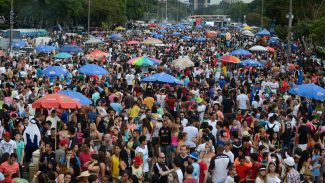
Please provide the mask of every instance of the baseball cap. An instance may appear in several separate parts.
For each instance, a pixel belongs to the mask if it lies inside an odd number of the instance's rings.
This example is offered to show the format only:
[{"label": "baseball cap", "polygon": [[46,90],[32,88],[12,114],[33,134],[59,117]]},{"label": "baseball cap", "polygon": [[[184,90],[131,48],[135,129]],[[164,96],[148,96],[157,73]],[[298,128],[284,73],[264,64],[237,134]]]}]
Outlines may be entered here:
[{"label": "baseball cap", "polygon": [[190,158],[198,160],[198,154],[196,152],[192,152],[189,156]]},{"label": "baseball cap", "polygon": [[4,132],[3,135],[5,137],[11,137],[11,136],[10,132]]},{"label": "baseball cap", "polygon": [[139,156],[135,156],[133,160],[133,163],[137,165],[141,165],[143,162],[141,157]]}]

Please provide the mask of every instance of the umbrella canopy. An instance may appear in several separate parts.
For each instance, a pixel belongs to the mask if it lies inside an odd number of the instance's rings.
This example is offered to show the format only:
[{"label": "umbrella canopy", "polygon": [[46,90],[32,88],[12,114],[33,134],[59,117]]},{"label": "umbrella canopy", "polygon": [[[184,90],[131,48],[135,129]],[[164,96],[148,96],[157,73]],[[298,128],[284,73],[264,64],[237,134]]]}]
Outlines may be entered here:
[{"label": "umbrella canopy", "polygon": [[202,29],[204,27],[202,25],[199,25],[195,26],[195,29]]},{"label": "umbrella canopy", "polygon": [[191,61],[189,57],[183,57],[185,58],[180,58],[173,61],[172,65],[176,67],[182,68],[182,69],[190,67],[194,67],[194,62]]},{"label": "umbrella canopy", "polygon": [[252,53],[246,50],[242,49],[238,49],[238,50],[233,51],[229,54],[231,55],[236,56],[247,56],[252,55]]},{"label": "umbrella canopy", "polygon": [[148,24],[148,27],[157,27],[157,24],[151,23],[152,24]]},{"label": "umbrella canopy", "polygon": [[234,56],[229,55],[226,55],[222,56],[218,59],[224,62],[233,63],[239,63],[240,61],[240,59]]},{"label": "umbrella canopy", "polygon": [[183,36],[182,39],[186,41],[191,41],[192,39],[192,37],[190,36]]},{"label": "umbrella canopy", "polygon": [[142,40],[142,44],[162,44],[163,42],[161,40],[153,38],[149,38],[147,39],[143,41]]},{"label": "umbrella canopy", "polygon": [[297,86],[293,88],[288,91],[289,93],[294,94],[299,96],[308,98],[318,100],[324,101],[325,99],[325,89],[317,85],[313,84],[303,84],[301,85],[297,85]]},{"label": "umbrella canopy", "polygon": [[217,32],[215,31],[209,31],[206,33],[206,37],[211,38],[213,38],[217,36]]},{"label": "umbrella canopy", "polygon": [[164,37],[164,35],[160,34],[153,34],[153,37],[159,39],[163,39]]},{"label": "umbrella canopy", "polygon": [[83,52],[83,49],[78,46],[74,45],[73,45],[69,44],[71,45],[66,45],[60,48],[59,47],[59,52],[74,53],[79,53]]},{"label": "umbrella canopy", "polygon": [[91,100],[82,94],[81,93],[70,90],[63,90],[58,93],[69,97],[75,100],[76,101],[81,103],[81,105],[88,105],[92,104],[92,100]]},{"label": "umbrella canopy", "polygon": [[177,37],[183,35],[179,32],[173,32],[172,35],[173,36]]},{"label": "umbrella canopy", "polygon": [[121,26],[119,26],[115,28],[115,30],[120,31],[126,30],[125,29],[125,28]]},{"label": "umbrella canopy", "polygon": [[93,59],[98,60],[103,58],[104,57],[108,56],[108,53],[104,52],[100,50],[96,50],[98,49],[95,50],[89,54],[88,54],[84,57],[88,59]]},{"label": "umbrella canopy", "polygon": [[15,48],[22,48],[26,46],[27,46],[27,42],[25,41],[13,41],[12,47]]},{"label": "umbrella canopy", "polygon": [[59,94],[50,94],[46,96],[39,99],[32,103],[32,107],[35,108],[48,108],[65,109],[70,109],[81,108],[81,104],[73,99],[65,95]]},{"label": "umbrella canopy", "polygon": [[249,31],[253,30],[253,28],[249,26],[246,26],[242,29],[244,30],[248,30]]},{"label": "umbrella canopy", "polygon": [[172,84],[183,85],[183,82],[176,78],[170,75],[163,72],[162,73],[158,73],[147,77],[142,80],[143,82],[147,82],[163,84],[168,83],[168,84]]},{"label": "umbrella canopy", "polygon": [[258,36],[271,36],[271,34],[268,30],[264,29],[259,32],[255,34]]},{"label": "umbrella canopy", "polygon": [[57,77],[64,77],[69,73],[68,70],[62,67],[58,66],[50,66],[48,67],[43,70],[42,69],[42,74],[43,74],[48,77],[52,78]]},{"label": "umbrella canopy", "polygon": [[56,47],[45,45],[39,45],[37,46],[36,47],[36,51],[40,53],[48,53],[56,49],[54,48]]},{"label": "umbrella canopy", "polygon": [[202,37],[196,37],[195,36],[194,41],[198,42],[202,42],[206,41],[206,38]]},{"label": "umbrella canopy", "polygon": [[85,42],[87,44],[99,44],[104,42],[100,39],[92,38],[94,39],[90,39]]},{"label": "umbrella canopy", "polygon": [[275,50],[274,48],[270,47],[265,47],[268,51],[273,53]]},{"label": "umbrella canopy", "polygon": [[166,33],[168,32],[164,29],[160,29],[162,30],[158,30],[158,32],[162,33]]},{"label": "umbrella canopy", "polygon": [[59,59],[63,59],[72,58],[72,55],[68,53],[62,52],[60,53],[59,53],[53,56],[55,58]]},{"label": "umbrella canopy", "polygon": [[131,42],[130,40],[127,44],[129,45],[133,45],[141,43],[138,41],[133,40]]},{"label": "umbrella canopy", "polygon": [[[291,43],[291,49],[293,50],[297,50],[298,48],[298,46],[297,45],[293,43],[292,45]],[[285,48],[286,48],[287,50],[288,46],[286,43],[284,47]]]},{"label": "umbrella canopy", "polygon": [[140,57],[134,58],[128,61],[127,63],[133,65],[141,66],[145,66],[158,65],[161,61],[154,58],[152,58],[145,56]]},{"label": "umbrella canopy", "polygon": [[113,35],[109,36],[109,39],[116,40],[123,40],[121,41],[125,40],[124,36],[123,38],[122,35],[118,34],[111,34]]},{"label": "umbrella canopy", "polygon": [[269,44],[267,45],[278,45],[280,42],[278,39],[272,38],[270,39],[269,39],[267,43]]},{"label": "umbrella canopy", "polygon": [[239,62],[239,65],[247,66],[252,67],[264,67],[262,66],[264,65],[259,62],[255,60],[249,59],[245,60],[243,60]]},{"label": "umbrella canopy", "polygon": [[242,35],[252,37],[256,36],[254,34],[254,33],[248,30],[244,30],[246,31],[242,31]]},{"label": "umbrella canopy", "polygon": [[227,27],[221,27],[220,30],[225,31],[230,29]]},{"label": "umbrella canopy", "polygon": [[253,51],[268,51],[265,47],[258,45],[252,47],[248,50]]},{"label": "umbrella canopy", "polygon": [[108,71],[102,67],[95,64],[87,64],[85,65],[84,65],[78,69],[78,73],[79,72],[86,75],[104,75],[108,74]]}]

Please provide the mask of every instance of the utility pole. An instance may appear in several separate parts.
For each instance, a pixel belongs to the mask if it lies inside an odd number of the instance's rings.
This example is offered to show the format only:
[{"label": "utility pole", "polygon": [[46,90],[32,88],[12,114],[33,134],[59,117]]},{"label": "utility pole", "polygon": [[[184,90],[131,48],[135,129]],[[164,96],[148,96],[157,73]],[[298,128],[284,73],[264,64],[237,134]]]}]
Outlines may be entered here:
[{"label": "utility pole", "polygon": [[88,0],[88,26],[87,24],[88,32],[87,30],[88,33],[88,37],[90,34],[90,10],[91,0]]},{"label": "utility pole", "polygon": [[261,13],[261,29],[263,29],[263,16],[264,12],[263,14],[264,6],[264,0],[262,0],[262,4]]},{"label": "utility pole", "polygon": [[288,20],[289,18],[288,32],[288,36],[287,40],[288,38],[287,48],[288,46],[287,51],[288,51],[287,54],[287,61],[291,60],[290,59],[291,53],[291,34],[292,22],[293,18],[292,9],[292,0],[290,0],[289,9],[289,14],[287,16]]},{"label": "utility pole", "polygon": [[10,52],[12,51],[12,47],[13,35],[13,30],[14,18],[13,3],[14,0],[11,0],[11,4],[10,19],[10,35],[9,46]]}]

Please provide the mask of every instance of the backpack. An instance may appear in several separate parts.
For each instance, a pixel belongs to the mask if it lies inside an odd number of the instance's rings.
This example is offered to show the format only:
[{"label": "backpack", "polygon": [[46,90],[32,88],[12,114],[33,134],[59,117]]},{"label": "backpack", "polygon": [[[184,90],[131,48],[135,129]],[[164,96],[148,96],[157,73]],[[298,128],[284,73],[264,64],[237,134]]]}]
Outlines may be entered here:
[{"label": "backpack", "polygon": [[268,123],[266,126],[267,126],[266,133],[270,135],[270,139],[272,137],[274,132],[274,128],[276,125],[277,124],[273,124],[273,127],[270,127]]}]

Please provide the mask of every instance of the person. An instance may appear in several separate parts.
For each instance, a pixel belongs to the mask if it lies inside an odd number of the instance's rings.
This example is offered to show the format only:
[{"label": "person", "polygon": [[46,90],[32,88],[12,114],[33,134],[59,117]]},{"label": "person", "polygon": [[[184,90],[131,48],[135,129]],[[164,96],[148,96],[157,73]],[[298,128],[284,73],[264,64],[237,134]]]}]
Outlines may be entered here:
[{"label": "person", "polygon": [[[193,176],[196,180],[196,182],[199,182],[200,178],[200,165],[197,163],[198,159],[199,158],[197,153],[196,152],[192,152],[188,157],[188,160],[189,164],[193,166],[193,172],[192,174]],[[203,169],[202,171],[204,171]]]},{"label": "person", "polygon": [[3,135],[4,140],[1,140],[0,145],[0,149],[1,149],[3,153],[7,153],[11,154],[16,152],[17,146],[15,141],[11,139],[11,135],[10,132],[5,132]]},{"label": "person", "polygon": [[139,155],[138,155],[132,160],[133,164],[131,167],[132,169],[132,174],[136,176],[139,182],[140,183],[142,183],[144,179],[143,163],[143,160],[141,156]]},{"label": "person", "polygon": [[146,179],[148,177],[149,169],[149,153],[148,149],[146,136],[142,135],[144,136],[140,136],[139,140],[140,144],[136,149],[135,152],[135,154],[137,154],[141,153],[141,156],[143,164],[143,171],[145,175]]},{"label": "person", "polygon": [[238,158],[240,163],[236,165],[235,165],[237,173],[240,178],[240,180],[245,182],[249,174],[249,172],[252,166],[252,164],[244,155],[240,155]]},{"label": "person", "polygon": [[266,181],[266,169],[264,165],[263,165],[259,167],[258,172],[257,179],[256,177],[255,183],[265,183]]},{"label": "person", "polygon": [[225,183],[234,183],[235,181],[236,172],[236,168],[234,166],[230,166],[232,167],[229,167],[229,170],[228,175],[225,181]]},{"label": "person", "polygon": [[[40,130],[39,129],[37,125],[39,124],[38,118],[39,120],[40,114],[36,112],[34,118],[30,119],[26,128],[23,134],[23,137],[25,145],[25,150],[26,154],[25,159],[26,162],[30,162],[32,157],[32,153],[38,149],[39,149],[41,138]],[[55,134],[53,134],[54,136],[55,138]],[[53,144],[55,144],[54,142]],[[51,132],[52,134],[52,131]]]},{"label": "person", "polygon": [[210,164],[209,169],[212,175],[212,181],[215,183],[223,183],[227,177],[227,173],[231,165],[231,161],[229,157],[228,156],[223,154],[224,149],[222,146],[218,146],[216,152],[216,156],[211,159],[211,163]]},{"label": "person", "polygon": [[186,145],[190,147],[190,152],[194,152],[197,145],[196,144],[196,139],[198,136],[198,127],[197,129],[194,125],[196,119],[193,119],[193,118],[189,120],[190,125],[185,127],[183,131],[183,132],[187,133],[187,138]]},{"label": "person", "polygon": [[321,145],[318,143],[317,142],[314,146],[313,150],[312,155],[311,161],[312,169],[311,173],[314,179],[314,181],[315,183],[319,183],[320,181],[321,171],[320,173],[321,164],[321,160],[322,158],[320,152],[321,154]]},{"label": "person", "polygon": [[188,165],[185,169],[185,178],[183,182],[184,183],[195,183],[198,181],[193,177],[193,173],[194,169],[192,165]]},{"label": "person", "polygon": [[180,168],[182,165],[182,159],[180,157],[176,156],[173,160],[173,167],[175,170],[176,175],[177,173],[178,182],[181,183],[183,182],[183,178],[184,176],[181,168]]},{"label": "person", "polygon": [[158,182],[161,183],[166,183],[168,180],[168,174],[175,171],[175,169],[170,169],[165,165],[166,157],[164,153],[162,152],[160,152],[158,156],[158,160],[157,162],[153,164],[153,172],[159,177]]},{"label": "person", "polygon": [[241,89],[240,91],[240,95],[238,95],[236,99],[238,108],[239,110],[240,108],[241,112],[242,115],[246,113],[245,112],[249,107],[249,99],[247,95],[245,93],[244,89]]},{"label": "person", "polygon": [[308,137],[308,133],[310,133],[310,128],[306,125],[307,121],[307,119],[302,117],[301,117],[300,121],[303,123],[298,127],[298,131],[297,136],[298,134],[298,147],[302,149],[302,150],[306,150],[307,149]]},{"label": "person", "polygon": [[4,183],[11,183],[12,181],[12,177],[14,174],[18,174],[18,176],[20,172],[19,169],[19,164],[17,162],[17,155],[15,153],[11,153],[13,154],[10,154],[9,159],[5,162],[0,165],[0,171],[5,177],[5,179],[1,182]]},{"label": "person", "polygon": [[267,168],[266,182],[269,183],[280,183],[281,181],[279,176],[276,171],[276,163],[272,161],[270,161]]},{"label": "person", "polygon": [[176,172],[172,172],[168,174],[168,182],[166,183],[181,183],[179,180],[178,176]]},{"label": "person", "polygon": [[289,183],[289,182],[292,183],[300,183],[300,177],[299,173],[295,168],[295,162],[293,158],[291,157],[287,157],[284,161],[284,162],[286,166],[287,172],[286,171],[285,181]]},{"label": "person", "polygon": [[160,151],[167,155],[167,162],[166,160],[167,165],[170,165],[171,161],[171,129],[168,125],[168,120],[166,117],[163,121],[163,125],[159,130],[159,137]]}]

